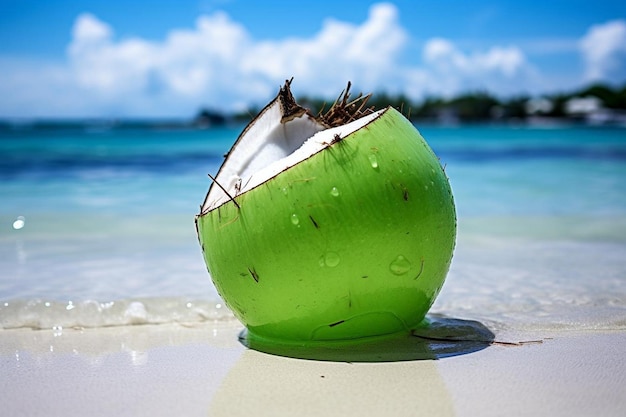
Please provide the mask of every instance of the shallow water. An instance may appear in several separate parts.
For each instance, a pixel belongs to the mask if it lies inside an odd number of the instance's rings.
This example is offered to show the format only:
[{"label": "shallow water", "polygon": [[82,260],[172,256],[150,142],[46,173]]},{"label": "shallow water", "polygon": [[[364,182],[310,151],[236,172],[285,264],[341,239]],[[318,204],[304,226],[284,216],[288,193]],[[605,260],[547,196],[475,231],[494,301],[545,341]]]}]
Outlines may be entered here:
[{"label": "shallow water", "polygon": [[[195,235],[193,219],[211,182],[206,173],[214,173],[241,126],[206,130],[35,130],[27,128],[0,130],[0,328],[92,327],[142,323],[185,322],[232,319],[210,282]],[[454,261],[447,281],[432,311],[451,317],[479,320],[495,328],[568,329],[572,328],[626,328],[626,129],[561,127],[551,129],[495,126],[447,127],[424,126],[419,129],[441,159],[452,184],[459,216],[459,236]]]}]

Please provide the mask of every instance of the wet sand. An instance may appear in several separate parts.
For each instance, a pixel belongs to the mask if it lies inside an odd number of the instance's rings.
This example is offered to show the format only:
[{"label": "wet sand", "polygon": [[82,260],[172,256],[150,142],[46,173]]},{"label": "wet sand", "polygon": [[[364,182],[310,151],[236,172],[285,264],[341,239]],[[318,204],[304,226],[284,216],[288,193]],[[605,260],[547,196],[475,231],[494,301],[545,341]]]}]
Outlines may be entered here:
[{"label": "wet sand", "polygon": [[237,340],[242,328],[235,320],[186,326],[180,324],[124,326],[92,329],[34,330],[0,330],[0,406],[3,415],[56,416],[108,416],[112,415],[187,416],[335,416],[425,415],[438,416],[587,416],[592,415],[621,416],[626,408],[626,363],[623,359],[626,331],[605,331],[495,332],[489,341],[489,330],[478,322],[437,317],[438,328],[409,336],[402,342],[375,344],[331,356],[317,353],[317,359],[299,359],[259,352],[246,347]]}]

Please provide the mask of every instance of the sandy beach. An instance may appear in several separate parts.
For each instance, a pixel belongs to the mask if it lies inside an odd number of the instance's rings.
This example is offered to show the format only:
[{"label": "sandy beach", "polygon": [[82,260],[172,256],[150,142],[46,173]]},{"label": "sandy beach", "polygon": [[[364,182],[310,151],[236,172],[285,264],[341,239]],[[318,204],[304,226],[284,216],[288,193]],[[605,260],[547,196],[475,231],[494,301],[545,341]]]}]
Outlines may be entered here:
[{"label": "sandy beach", "polygon": [[[396,361],[389,356],[379,361],[351,362],[349,353],[340,361],[296,359],[263,353],[244,347],[238,340],[242,325],[231,321],[188,326],[178,324],[131,326],[92,329],[44,330],[0,330],[0,376],[3,414],[31,416],[124,416],[139,415],[162,416],[294,416],[375,416],[384,415],[407,416],[539,416],[621,416],[626,408],[626,363],[623,359],[626,331],[506,332],[496,334],[493,341],[483,344],[479,336],[469,348],[466,341],[443,340],[448,337],[442,329],[411,337],[410,345],[397,342],[395,351],[415,349],[417,359]],[[431,358],[419,358],[426,351],[431,351]],[[441,320],[444,330],[448,319]],[[395,348],[387,346],[388,355]]]}]

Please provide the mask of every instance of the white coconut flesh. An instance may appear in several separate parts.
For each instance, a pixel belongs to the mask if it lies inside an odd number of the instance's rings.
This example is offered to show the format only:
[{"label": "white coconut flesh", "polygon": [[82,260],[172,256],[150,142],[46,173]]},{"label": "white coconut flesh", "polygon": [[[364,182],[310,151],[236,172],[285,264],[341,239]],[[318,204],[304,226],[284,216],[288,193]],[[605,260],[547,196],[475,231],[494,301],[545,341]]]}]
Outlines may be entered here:
[{"label": "white coconut flesh", "polygon": [[[235,197],[264,183],[282,172],[330,146],[339,139],[342,139],[366,125],[381,115],[385,111],[370,112],[345,124],[330,127],[319,118],[314,116],[305,109],[296,104],[289,90],[289,82],[287,82],[278,95],[244,130],[229,152],[215,179],[201,208],[202,215],[231,200]],[[344,96],[344,106],[348,95],[347,90]]]}]

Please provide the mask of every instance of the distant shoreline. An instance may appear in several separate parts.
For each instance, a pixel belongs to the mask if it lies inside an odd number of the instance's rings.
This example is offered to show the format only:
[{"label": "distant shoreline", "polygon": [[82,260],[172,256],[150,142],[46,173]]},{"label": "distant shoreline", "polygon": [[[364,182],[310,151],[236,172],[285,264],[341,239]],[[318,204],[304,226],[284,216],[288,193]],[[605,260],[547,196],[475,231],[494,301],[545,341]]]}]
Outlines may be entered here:
[{"label": "distant shoreline", "polygon": [[[404,95],[390,95],[384,92],[373,93],[366,104],[376,110],[390,106],[399,110],[414,123],[446,126],[488,124],[531,126],[607,126],[626,127],[626,86],[614,87],[604,84],[593,84],[577,91],[532,97],[528,95],[503,99],[487,92],[465,93],[451,98],[427,97],[417,103]],[[260,111],[260,107],[250,107],[241,112],[227,112],[215,109],[201,108],[195,116],[183,117],[69,117],[63,118],[41,117],[0,117],[0,130],[33,129],[91,129],[95,130],[126,129],[203,129],[219,127],[233,127],[246,124]],[[298,96],[298,102],[315,114],[331,106],[334,100]]]}]

